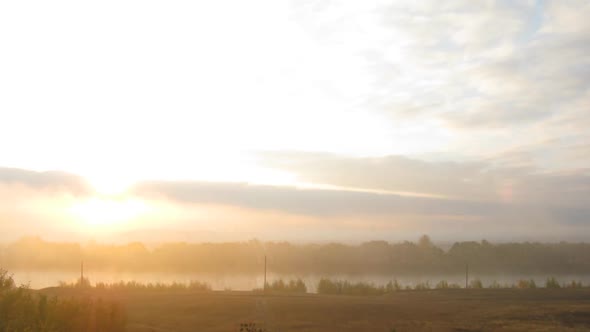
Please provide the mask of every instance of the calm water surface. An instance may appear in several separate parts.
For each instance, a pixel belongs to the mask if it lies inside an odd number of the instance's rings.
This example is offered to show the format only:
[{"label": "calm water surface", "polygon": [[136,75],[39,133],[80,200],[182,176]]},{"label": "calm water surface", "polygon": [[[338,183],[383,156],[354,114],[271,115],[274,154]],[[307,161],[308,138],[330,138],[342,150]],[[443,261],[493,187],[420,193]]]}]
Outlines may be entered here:
[{"label": "calm water surface", "polygon": [[[263,284],[263,275],[245,274],[219,274],[197,273],[148,273],[109,271],[85,271],[85,277],[89,278],[91,283],[102,282],[111,283],[121,281],[136,281],[142,283],[163,283],[199,281],[209,283],[214,290],[251,290],[255,288],[261,288]],[[302,275],[269,273],[267,277],[268,282],[279,279],[287,280],[301,278],[306,284],[309,291],[314,292],[318,282],[322,277],[355,282],[360,281],[373,283],[377,285],[383,285],[390,281],[395,279],[403,286],[412,286],[421,282],[429,282],[432,287],[442,280],[461,285],[465,285],[465,275],[348,275],[312,274]],[[60,281],[75,282],[79,276],[79,272],[57,270],[53,271],[18,271],[11,271],[15,280],[19,284],[26,284],[35,289],[57,286]],[[503,274],[491,275],[483,275],[471,274],[468,278],[481,280],[486,287],[495,281],[501,284],[513,284],[522,279],[533,279],[539,287],[544,286],[546,278],[550,275],[507,275]],[[573,280],[580,281],[586,286],[590,284],[590,275],[554,275],[560,283],[568,283]]]}]

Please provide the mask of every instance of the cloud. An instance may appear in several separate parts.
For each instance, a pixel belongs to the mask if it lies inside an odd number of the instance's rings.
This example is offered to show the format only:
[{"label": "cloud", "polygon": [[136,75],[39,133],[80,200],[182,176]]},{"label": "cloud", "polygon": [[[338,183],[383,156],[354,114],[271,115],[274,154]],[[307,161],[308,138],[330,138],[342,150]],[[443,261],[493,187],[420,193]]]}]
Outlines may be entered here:
[{"label": "cloud", "polygon": [[[357,158],[329,154],[313,153],[265,153],[261,158],[268,166],[295,173],[303,182],[320,183],[338,186],[397,192],[410,192],[422,194],[444,196],[451,199],[486,202],[501,202],[542,206],[572,206],[583,207],[590,206],[590,176],[585,169],[570,172],[542,173],[527,164],[514,165],[516,156],[511,155],[507,166],[505,156],[477,162],[428,162],[401,156]],[[574,145],[573,150],[581,148]]]},{"label": "cloud", "polygon": [[[331,240],[408,239],[425,232],[441,239],[455,240],[459,238],[520,239],[534,237],[545,239],[573,239],[586,230],[589,225],[586,218],[590,213],[587,195],[590,190],[590,180],[571,173],[519,180],[528,188],[527,199],[519,198],[518,186],[505,186],[503,196],[494,197],[453,184],[458,174],[474,176],[484,167],[485,163],[437,165],[404,158],[391,157],[380,160],[347,160],[341,157],[316,155],[310,156],[291,156],[291,164],[298,163],[301,177],[306,178],[303,166],[320,160],[326,172],[334,165],[339,165],[330,172],[338,174],[333,177],[325,177],[323,182],[345,186],[351,184],[380,189],[397,189],[393,184],[410,182],[393,182],[386,172],[399,173],[399,178],[420,179],[419,174],[425,174],[426,182],[417,184],[426,187],[449,186],[459,188],[454,194],[469,192],[470,196],[449,198],[425,197],[408,194],[382,193],[335,187],[330,190],[323,189],[187,181],[146,181],[138,184],[128,193],[135,199],[144,200],[156,209],[131,225],[123,227],[127,233],[162,228],[190,232],[214,232],[228,235],[219,239],[260,236],[267,239],[317,241]],[[73,175],[48,177],[52,180],[29,180],[35,172],[13,169],[9,172],[4,169],[0,189],[0,195],[7,204],[0,208],[0,217],[5,221],[0,228],[8,238],[39,232],[58,238],[66,236],[89,236],[78,228],[82,226],[67,213],[70,205],[84,199],[47,188],[70,188]],[[340,176],[354,182],[338,183]],[[413,169],[413,174],[403,173],[403,169]],[[285,155],[280,158],[285,165],[288,161]],[[439,180],[434,174],[437,170],[441,172]],[[322,172],[316,171],[314,178]]]},{"label": "cloud", "polygon": [[0,184],[9,185],[25,186],[34,189],[38,189],[58,191],[65,191],[74,194],[86,194],[90,192],[90,187],[82,177],[69,173],[58,171],[37,172],[29,170],[14,168],[4,168],[0,167]]},{"label": "cloud", "polygon": [[466,201],[411,197],[392,194],[382,194],[341,190],[301,189],[289,187],[262,186],[232,183],[213,183],[181,181],[179,182],[148,182],[137,185],[135,192],[140,195],[147,195],[153,197],[164,197],[178,202],[202,204],[220,204],[255,209],[272,210],[295,214],[319,216],[372,216],[417,214],[430,215],[454,215],[459,216],[489,214],[495,209],[493,204]]},{"label": "cloud", "polygon": [[346,187],[350,187],[397,192],[411,192],[421,194],[444,196],[450,198],[467,198],[483,200],[496,200],[499,189],[503,188],[507,182],[502,179],[506,176],[502,174],[487,171],[488,165],[484,163],[470,162],[459,163],[455,162],[426,162],[402,156],[355,158],[337,155],[317,153],[281,153],[277,152],[264,154],[262,158],[269,166],[279,168],[297,174],[301,180],[306,182],[328,184]]},{"label": "cloud", "polygon": [[[386,115],[390,121],[392,141],[418,141],[407,128],[428,126],[430,135],[434,135],[441,144],[425,144],[412,148],[422,154],[444,153],[450,159],[456,156],[479,158],[495,152],[531,144],[541,140],[583,133],[590,118],[588,94],[590,90],[590,25],[586,19],[590,14],[588,1],[568,1],[365,1],[362,5],[323,1],[311,1],[296,7],[304,27],[327,44],[338,44],[348,52],[360,55],[364,60],[365,70],[370,73],[371,89],[359,97],[359,108]],[[585,143],[582,136],[577,143]]]},{"label": "cloud", "polygon": [[[565,176],[547,179],[542,182],[528,179],[522,181],[531,192],[536,191],[536,196],[516,197],[518,188],[507,185],[501,195],[504,199],[490,200],[480,200],[476,197],[447,199],[406,195],[353,191],[345,189],[327,190],[286,187],[260,186],[233,183],[175,182],[151,182],[138,185],[135,194],[152,199],[162,199],[188,206],[214,204],[220,206],[241,208],[245,211],[258,211],[259,217],[273,212],[273,221],[260,228],[273,233],[273,238],[290,235],[281,234],[281,229],[292,229],[283,223],[294,216],[306,218],[305,233],[298,229],[301,239],[343,239],[352,240],[389,237],[402,238],[426,232],[440,238],[450,239],[481,237],[506,240],[511,239],[579,239],[578,232],[585,232],[590,225],[586,217],[590,214],[587,202],[590,181],[573,186],[579,177]],[[380,172],[373,167],[369,166],[364,169],[363,178],[367,181],[374,181],[373,176]],[[340,167],[332,171],[343,175],[342,169],[349,169],[340,161]],[[549,199],[554,199],[561,194],[561,201],[542,204]],[[457,174],[474,166],[462,168],[457,164]],[[567,201],[573,194],[578,198],[577,202]],[[360,178],[359,173],[349,175],[356,179]],[[240,224],[240,217],[237,213],[235,223]],[[555,192],[556,184],[561,187]]]}]

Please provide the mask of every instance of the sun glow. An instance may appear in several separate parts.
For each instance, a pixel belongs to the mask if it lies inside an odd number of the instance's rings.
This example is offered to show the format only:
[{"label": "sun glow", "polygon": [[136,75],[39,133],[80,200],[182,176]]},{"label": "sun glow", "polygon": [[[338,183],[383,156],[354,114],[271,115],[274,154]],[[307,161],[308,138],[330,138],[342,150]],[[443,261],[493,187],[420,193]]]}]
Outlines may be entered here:
[{"label": "sun glow", "polygon": [[109,175],[111,176],[87,176],[85,177],[97,194],[107,196],[114,196],[121,195],[127,192],[132,186],[134,182],[128,178],[124,177]]},{"label": "sun glow", "polygon": [[77,219],[89,226],[111,229],[121,227],[138,218],[148,212],[148,205],[142,200],[133,198],[117,199],[111,198],[93,197],[73,204],[70,210],[71,214]]}]

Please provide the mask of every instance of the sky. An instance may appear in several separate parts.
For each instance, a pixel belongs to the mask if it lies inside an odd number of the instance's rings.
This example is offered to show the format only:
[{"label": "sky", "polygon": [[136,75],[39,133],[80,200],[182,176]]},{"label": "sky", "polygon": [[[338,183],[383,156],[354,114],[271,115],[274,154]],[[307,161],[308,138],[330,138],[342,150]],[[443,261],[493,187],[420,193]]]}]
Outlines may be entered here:
[{"label": "sky", "polygon": [[587,0],[499,1],[436,0],[365,1],[289,0],[151,1],[102,1],[95,3],[61,0],[0,2],[0,202],[0,242],[31,234],[58,239],[226,241],[230,240],[349,241],[413,239],[424,233],[441,242],[468,239],[567,241],[586,240],[590,230],[590,68],[590,4]]}]

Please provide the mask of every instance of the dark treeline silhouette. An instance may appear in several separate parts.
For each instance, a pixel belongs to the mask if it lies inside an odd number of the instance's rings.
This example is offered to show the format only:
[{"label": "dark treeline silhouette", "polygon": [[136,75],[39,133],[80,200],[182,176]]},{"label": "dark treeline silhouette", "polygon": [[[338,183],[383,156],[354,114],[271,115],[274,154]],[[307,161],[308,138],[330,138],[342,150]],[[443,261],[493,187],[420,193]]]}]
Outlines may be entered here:
[{"label": "dark treeline silhouette", "polygon": [[77,270],[81,261],[94,270],[113,269],[124,271],[173,272],[259,273],[264,263],[264,255],[268,257],[269,268],[275,273],[314,273],[318,274],[339,273],[361,274],[374,273],[398,274],[411,273],[461,273],[469,263],[469,270],[475,273],[516,273],[563,274],[590,273],[590,243],[511,243],[493,244],[486,241],[459,242],[444,250],[434,245],[427,236],[423,236],[418,242],[389,243],[384,241],[375,241],[354,245],[333,243],[327,244],[292,244],[285,242],[262,242],[255,240],[244,242],[220,243],[166,243],[151,249],[140,243],[118,245],[63,243],[46,242],[38,238],[26,238],[0,247],[0,265],[13,269],[58,269]]}]

